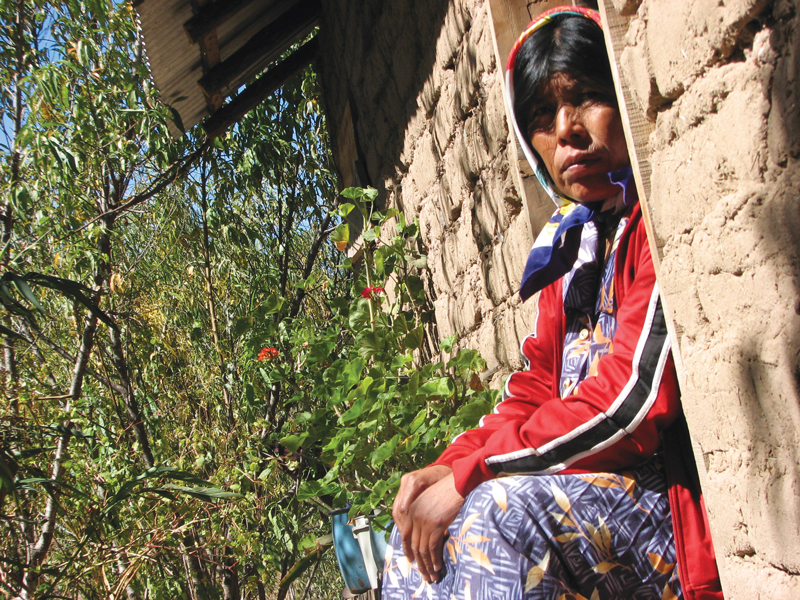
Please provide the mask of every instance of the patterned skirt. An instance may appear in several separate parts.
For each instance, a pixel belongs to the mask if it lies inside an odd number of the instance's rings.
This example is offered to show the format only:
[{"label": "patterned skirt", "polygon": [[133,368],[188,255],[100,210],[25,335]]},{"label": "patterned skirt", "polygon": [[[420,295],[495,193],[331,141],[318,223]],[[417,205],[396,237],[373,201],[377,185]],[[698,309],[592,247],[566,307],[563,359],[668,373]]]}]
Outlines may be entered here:
[{"label": "patterned skirt", "polygon": [[674,538],[664,473],[658,461],[652,461],[631,471],[620,473],[597,473],[582,475],[519,476],[496,479],[482,484],[469,494],[459,514],[448,530],[449,536],[445,544],[443,577],[438,583],[428,584],[423,581],[415,563],[410,563],[403,553],[401,539],[396,528],[392,533],[386,559],[381,596],[383,600],[404,600],[414,598],[433,600],[674,600],[683,598],[676,565]]}]

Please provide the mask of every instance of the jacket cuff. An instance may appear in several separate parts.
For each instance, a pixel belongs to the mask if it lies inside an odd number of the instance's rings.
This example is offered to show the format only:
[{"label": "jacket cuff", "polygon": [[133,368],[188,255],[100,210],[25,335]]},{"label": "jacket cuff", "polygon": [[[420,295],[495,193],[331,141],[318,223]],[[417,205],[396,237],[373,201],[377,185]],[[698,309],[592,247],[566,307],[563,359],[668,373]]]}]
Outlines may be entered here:
[{"label": "jacket cuff", "polygon": [[[444,456],[434,464],[444,464],[451,467],[453,471],[455,488],[461,496],[465,498],[471,491],[481,483],[494,478],[494,475],[484,462],[483,449],[479,449],[465,456],[455,457],[451,460]],[[445,461],[440,463],[444,457]]]}]

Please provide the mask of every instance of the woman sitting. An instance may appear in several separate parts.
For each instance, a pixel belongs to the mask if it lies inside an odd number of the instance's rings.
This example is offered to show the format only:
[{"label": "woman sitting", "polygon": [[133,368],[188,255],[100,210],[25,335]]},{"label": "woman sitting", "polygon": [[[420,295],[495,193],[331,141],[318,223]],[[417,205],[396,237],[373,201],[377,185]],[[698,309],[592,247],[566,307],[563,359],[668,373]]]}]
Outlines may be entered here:
[{"label": "woman sitting", "polygon": [[474,429],[457,437],[435,464],[404,476],[392,511],[396,522],[383,577],[383,600],[407,598],[457,599],[721,599],[722,595],[689,441],[681,411],[678,387],[657,283],[636,193],[598,14],[587,9],[564,7],[545,12],[521,35],[508,60],[506,94],[515,119],[514,127],[542,186],[560,207],[534,243],[519,290],[524,300],[539,291],[537,328],[521,345],[529,368],[508,378],[502,403]]}]

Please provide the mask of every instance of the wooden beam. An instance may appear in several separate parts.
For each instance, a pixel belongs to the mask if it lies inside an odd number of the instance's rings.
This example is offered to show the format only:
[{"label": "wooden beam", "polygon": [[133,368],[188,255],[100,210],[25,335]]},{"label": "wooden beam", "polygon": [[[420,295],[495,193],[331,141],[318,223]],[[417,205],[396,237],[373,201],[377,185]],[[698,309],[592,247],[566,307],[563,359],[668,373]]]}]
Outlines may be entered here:
[{"label": "wooden beam", "polygon": [[[209,71],[220,62],[219,44],[216,32],[216,28],[198,40],[198,46],[200,50],[201,60],[204,74]],[[209,110],[209,114],[212,114],[221,107],[224,102],[224,98],[221,94],[217,93],[212,95],[205,94],[206,103]]]},{"label": "wooden beam", "polygon": [[[655,123],[649,120],[643,107],[636,101],[620,67],[620,61],[632,16],[620,14],[612,0],[598,0],[598,7],[601,17],[625,135],[641,208],[657,279],[661,279],[661,262],[664,244],[654,230],[649,207],[650,200],[652,165],[650,158],[651,150],[649,143],[650,134],[655,130]],[[690,387],[682,358],[680,341],[683,334],[682,328],[676,323],[675,314],[669,299],[661,292],[661,300],[671,344],[671,350],[681,388],[685,390]],[[702,488],[709,489],[708,475],[701,448],[693,441],[692,448]],[[726,558],[721,544],[715,544],[717,565],[724,565]],[[713,539],[721,539],[712,519],[711,526]],[[721,568],[722,587],[727,588],[725,570]],[[689,422],[690,432],[694,423]]]},{"label": "wooden beam", "polygon": [[235,92],[239,80],[253,68],[260,64],[265,65],[275,60],[292,45],[311,32],[318,23],[321,15],[321,6],[319,0],[301,0],[276,20],[265,27],[248,41],[235,53],[212,69],[197,82],[208,98],[218,93],[227,96]]},{"label": "wooden beam", "polygon": [[254,0],[217,0],[209,4],[204,5],[193,17],[184,23],[184,29],[192,44],[196,43],[227,20],[245,6]]},{"label": "wooden beam", "polygon": [[250,110],[256,106],[284,84],[289,78],[312,63],[318,54],[319,44],[316,36],[301,47],[286,59],[269,70],[248,86],[243,92],[205,121],[203,127],[208,137],[213,138],[222,134],[231,126],[237,122]]}]

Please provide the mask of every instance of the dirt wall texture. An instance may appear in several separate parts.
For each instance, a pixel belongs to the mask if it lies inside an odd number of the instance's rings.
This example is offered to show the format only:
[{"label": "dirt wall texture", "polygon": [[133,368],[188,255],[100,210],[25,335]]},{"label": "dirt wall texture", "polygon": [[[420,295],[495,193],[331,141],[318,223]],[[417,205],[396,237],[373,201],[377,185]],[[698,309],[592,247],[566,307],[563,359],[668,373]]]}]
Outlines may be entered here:
[{"label": "dirt wall texture", "polygon": [[734,0],[730,1],[614,0],[619,9],[635,12],[620,61],[623,75],[641,106],[657,119],[651,139],[652,187],[649,205],[654,232],[662,253],[660,280],[666,304],[674,316],[682,365],[683,400],[698,456],[705,469],[705,493],[727,599],[800,599],[800,316],[800,106],[800,18],[796,1]]},{"label": "dirt wall texture", "polygon": [[428,256],[429,284],[440,339],[457,332],[460,346],[478,348],[488,365],[485,375],[491,385],[498,388],[508,373],[522,367],[518,343],[533,330],[535,310],[533,303],[522,304],[516,292],[532,238],[526,210],[518,192],[519,176],[510,166],[509,153],[516,154],[516,147],[510,145],[487,4],[479,0],[445,1],[409,0],[353,2],[330,0],[323,4],[325,28],[321,29],[323,79],[326,92],[326,111],[332,124],[334,147],[344,147],[348,117],[341,117],[348,109],[352,115],[354,144],[363,167],[360,183],[376,186],[385,202],[420,220],[422,251]]},{"label": "dirt wall texture", "polygon": [[[649,150],[652,164],[652,188],[648,203],[661,260],[660,285],[676,326],[684,403],[695,444],[727,599],[800,599],[800,229],[800,24],[797,0],[611,0],[619,10],[634,15],[620,59],[622,73],[635,99],[656,123]],[[489,364],[488,377],[496,387],[509,372],[522,367],[517,346],[534,325],[535,307],[521,304],[515,292],[533,238],[520,189],[516,147],[509,140],[487,2],[476,0],[323,1],[322,72],[334,145],[352,163],[339,168],[380,190],[383,200],[421,221],[421,250],[429,256],[430,286],[440,338],[458,332],[462,344],[479,349]]]}]

